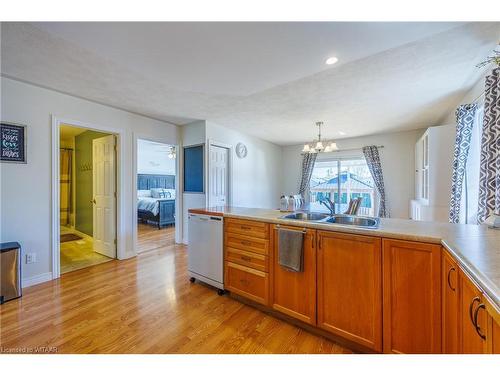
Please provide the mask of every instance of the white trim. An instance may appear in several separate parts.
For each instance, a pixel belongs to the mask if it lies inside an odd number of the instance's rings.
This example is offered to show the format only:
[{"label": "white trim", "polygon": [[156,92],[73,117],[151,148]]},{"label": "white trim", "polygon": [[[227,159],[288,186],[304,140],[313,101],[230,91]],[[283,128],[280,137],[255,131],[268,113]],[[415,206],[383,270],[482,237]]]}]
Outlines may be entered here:
[{"label": "white trim", "polygon": [[209,184],[210,176],[210,151],[212,146],[215,146],[228,149],[229,156],[228,161],[228,190],[229,190],[227,206],[232,206],[233,198],[233,170],[232,172],[233,164],[233,146],[231,145],[220,142],[211,139],[207,139],[207,144],[208,144],[206,156],[206,206],[211,206],[209,201],[210,197],[210,188]]},{"label": "white trim", "polygon": [[27,278],[22,279],[21,284],[22,284],[22,288],[25,288],[34,285],[53,280],[53,276],[52,272],[48,272],[38,275],[37,275]]},{"label": "white trim", "polygon": [[137,226],[137,186],[138,164],[138,139],[166,144],[175,147],[176,157],[175,186],[176,193],[175,206],[175,243],[181,243],[182,223],[182,193],[180,192],[179,173],[180,168],[179,153],[180,146],[172,143],[168,138],[147,135],[135,132],[133,132],[133,160],[132,183],[134,194],[133,192],[132,207],[132,216],[133,224],[132,222],[133,231],[132,231],[134,251],[137,255],[138,230]]},{"label": "white trim", "polygon": [[60,118],[52,114],[52,147],[51,151],[52,165],[51,191],[52,203],[51,216],[52,236],[51,240],[52,262],[52,267],[51,278],[56,279],[60,277],[60,224],[59,201],[60,197],[59,186],[59,136],[61,124],[66,124],[88,129],[110,133],[115,135],[117,148],[116,153],[117,158],[116,163],[116,179],[117,183],[116,190],[117,195],[116,202],[116,217],[117,221],[116,236],[117,243],[116,254],[117,259],[125,259],[131,256],[126,254],[125,241],[126,235],[124,225],[125,221],[124,212],[125,203],[124,190],[124,175],[123,171],[124,149],[123,145],[124,139],[124,130],[86,123],[76,120]]}]

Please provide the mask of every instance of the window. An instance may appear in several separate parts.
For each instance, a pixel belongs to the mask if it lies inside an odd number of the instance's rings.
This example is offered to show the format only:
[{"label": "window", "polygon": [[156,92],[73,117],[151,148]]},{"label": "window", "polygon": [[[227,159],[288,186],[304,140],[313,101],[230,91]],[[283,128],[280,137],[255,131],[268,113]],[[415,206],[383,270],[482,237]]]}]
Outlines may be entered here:
[{"label": "window", "polygon": [[357,215],[376,216],[375,205],[378,199],[374,183],[364,157],[360,156],[358,157],[333,159],[323,160],[317,160],[312,173],[309,196],[311,211],[324,212],[329,210],[319,202],[323,199],[327,198],[335,202],[336,213],[343,213],[347,210],[350,200],[360,197],[363,199]]}]

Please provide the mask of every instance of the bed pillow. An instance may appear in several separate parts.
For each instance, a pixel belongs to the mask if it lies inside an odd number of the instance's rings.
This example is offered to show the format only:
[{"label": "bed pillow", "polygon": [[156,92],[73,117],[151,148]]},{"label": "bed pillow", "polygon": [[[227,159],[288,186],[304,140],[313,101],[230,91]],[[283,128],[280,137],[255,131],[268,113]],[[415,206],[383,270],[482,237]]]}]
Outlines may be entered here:
[{"label": "bed pillow", "polygon": [[165,189],[161,188],[155,188],[151,189],[151,196],[154,198],[165,198],[166,196]]},{"label": "bed pillow", "polygon": [[137,196],[140,197],[151,197],[152,195],[151,196],[151,191],[149,190],[138,190],[137,192]]},{"label": "bed pillow", "polygon": [[164,189],[166,193],[166,198],[171,199],[175,199],[175,189]]}]

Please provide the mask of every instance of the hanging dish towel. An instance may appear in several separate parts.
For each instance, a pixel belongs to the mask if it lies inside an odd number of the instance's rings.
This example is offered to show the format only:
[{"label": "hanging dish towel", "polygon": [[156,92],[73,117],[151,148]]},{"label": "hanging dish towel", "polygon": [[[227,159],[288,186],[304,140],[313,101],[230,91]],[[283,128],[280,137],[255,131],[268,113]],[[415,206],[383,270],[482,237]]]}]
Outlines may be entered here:
[{"label": "hanging dish towel", "polygon": [[304,234],[302,231],[283,229],[279,228],[278,231],[278,258],[280,266],[281,266],[291,271],[298,272],[303,272],[303,250]]}]

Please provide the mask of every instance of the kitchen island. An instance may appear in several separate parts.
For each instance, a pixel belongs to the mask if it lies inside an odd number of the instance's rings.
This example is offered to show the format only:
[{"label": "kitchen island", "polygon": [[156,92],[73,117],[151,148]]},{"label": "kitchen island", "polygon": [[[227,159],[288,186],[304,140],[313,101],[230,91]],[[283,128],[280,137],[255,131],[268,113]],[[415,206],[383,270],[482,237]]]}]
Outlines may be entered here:
[{"label": "kitchen island", "polygon": [[[457,353],[500,352],[500,231],[482,226],[413,221],[401,219],[381,219],[378,228],[372,229],[310,221],[282,219],[284,213],[277,210],[232,207],[189,209],[189,212],[223,216],[225,220],[224,229],[225,287],[232,293],[306,324],[352,342],[369,351],[395,353]],[[280,227],[304,231],[304,272],[298,273],[282,270],[277,261],[277,241],[275,237]]]}]

